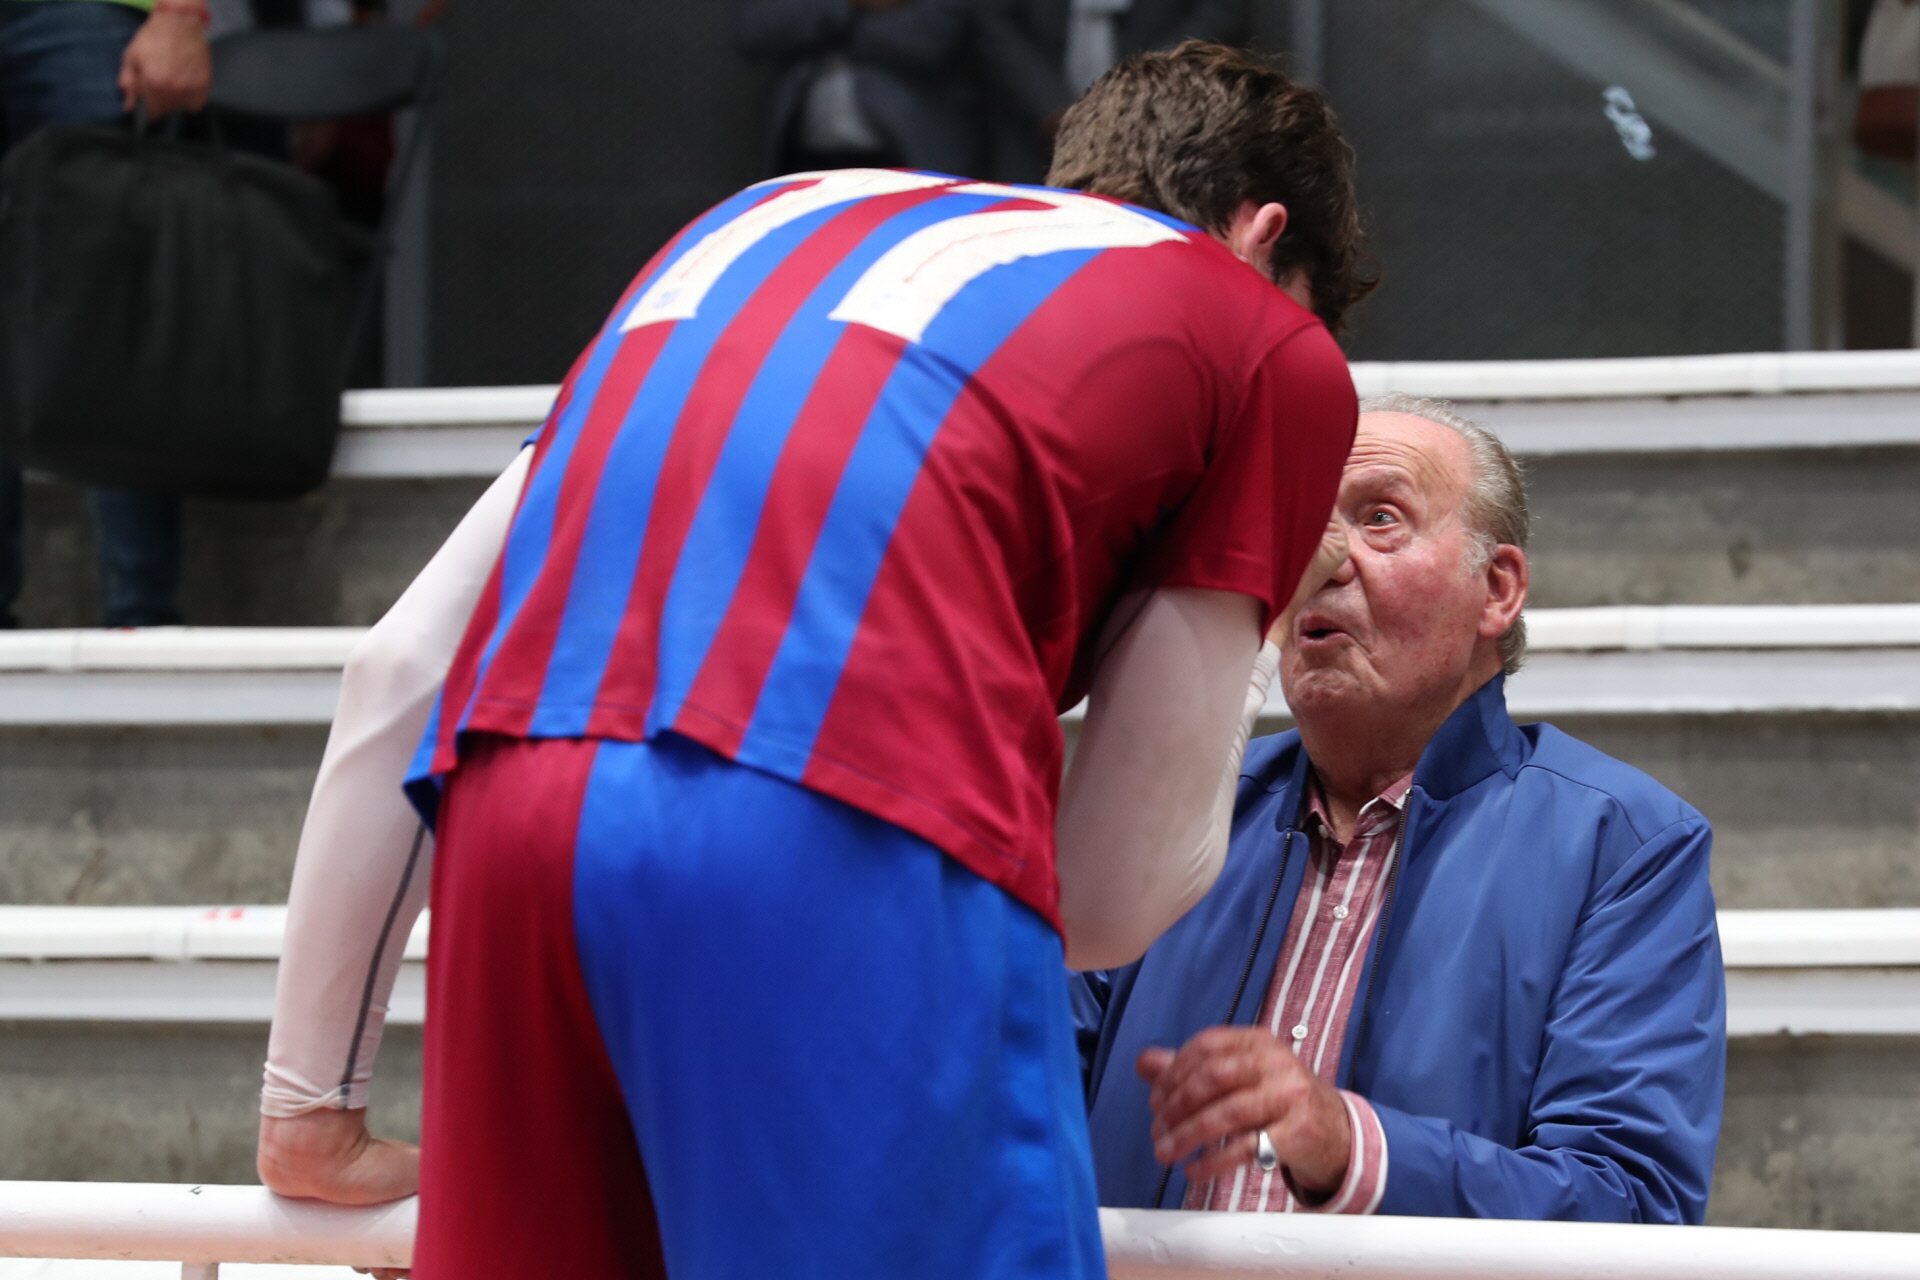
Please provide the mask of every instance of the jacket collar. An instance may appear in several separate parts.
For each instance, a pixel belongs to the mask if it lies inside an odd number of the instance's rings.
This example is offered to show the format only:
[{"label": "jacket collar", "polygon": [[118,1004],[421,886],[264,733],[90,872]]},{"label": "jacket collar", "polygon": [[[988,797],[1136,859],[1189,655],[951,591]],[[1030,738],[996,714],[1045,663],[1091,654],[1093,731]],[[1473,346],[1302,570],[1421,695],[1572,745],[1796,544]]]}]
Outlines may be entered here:
[{"label": "jacket collar", "polygon": [[[1504,695],[1504,675],[1496,675],[1458,707],[1440,727],[1421,755],[1414,772],[1414,788],[1437,802],[1452,799],[1498,771],[1513,776],[1525,758],[1525,739],[1507,711]],[[1274,745],[1251,762],[1246,774],[1262,782],[1269,793],[1288,792],[1291,803],[1282,809],[1298,818],[1308,763],[1297,730],[1265,740]]]}]

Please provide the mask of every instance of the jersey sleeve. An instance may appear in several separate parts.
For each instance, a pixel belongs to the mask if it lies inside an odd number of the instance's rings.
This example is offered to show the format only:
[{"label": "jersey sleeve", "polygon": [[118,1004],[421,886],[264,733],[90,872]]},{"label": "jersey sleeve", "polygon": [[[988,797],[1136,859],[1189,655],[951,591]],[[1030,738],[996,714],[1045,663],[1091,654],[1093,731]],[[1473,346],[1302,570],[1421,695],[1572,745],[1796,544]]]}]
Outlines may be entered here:
[{"label": "jersey sleeve", "polygon": [[1145,585],[1216,589],[1248,595],[1260,600],[1262,634],[1286,605],[1323,532],[1356,428],[1357,400],[1344,357],[1324,327],[1312,323],[1283,339],[1252,368],[1239,404],[1214,437],[1203,476],[1166,531],[1150,563]]}]

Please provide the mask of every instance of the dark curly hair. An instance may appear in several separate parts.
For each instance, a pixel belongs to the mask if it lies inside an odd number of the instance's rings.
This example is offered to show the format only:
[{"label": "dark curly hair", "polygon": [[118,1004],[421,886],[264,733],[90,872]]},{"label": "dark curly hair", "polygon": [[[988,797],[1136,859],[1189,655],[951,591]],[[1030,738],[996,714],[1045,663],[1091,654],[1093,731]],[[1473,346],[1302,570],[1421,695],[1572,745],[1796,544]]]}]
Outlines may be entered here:
[{"label": "dark curly hair", "polygon": [[1065,113],[1057,135],[1049,185],[1093,192],[1164,212],[1221,234],[1245,201],[1281,203],[1289,211],[1285,230],[1275,246],[1271,265],[1275,280],[1304,269],[1314,310],[1335,334],[1342,332],[1349,309],[1376,286],[1352,178],[1353,154],[1324,95],[1246,51],[1208,42],[1187,41],[1170,50],[1133,55],[1106,73]]}]

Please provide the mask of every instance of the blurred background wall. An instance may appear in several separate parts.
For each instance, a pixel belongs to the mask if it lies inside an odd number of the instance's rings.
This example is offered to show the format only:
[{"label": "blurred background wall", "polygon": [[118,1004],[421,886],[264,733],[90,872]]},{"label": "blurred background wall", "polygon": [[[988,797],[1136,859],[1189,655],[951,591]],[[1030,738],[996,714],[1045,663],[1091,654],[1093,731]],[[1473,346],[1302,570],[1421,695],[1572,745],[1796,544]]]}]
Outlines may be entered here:
[{"label": "blurred background wall", "polygon": [[[1357,359],[1508,359],[1912,345],[1913,167],[1863,155],[1850,139],[1866,0],[1257,0],[1245,12],[1254,40],[1327,89],[1349,130],[1387,284],[1360,314],[1350,353]],[[388,380],[399,385],[555,382],[625,283],[674,229],[718,198],[759,177],[769,69],[743,60],[731,43],[731,4],[585,0],[556,4],[452,1],[440,19],[450,50],[422,200],[414,210],[395,295]]]}]

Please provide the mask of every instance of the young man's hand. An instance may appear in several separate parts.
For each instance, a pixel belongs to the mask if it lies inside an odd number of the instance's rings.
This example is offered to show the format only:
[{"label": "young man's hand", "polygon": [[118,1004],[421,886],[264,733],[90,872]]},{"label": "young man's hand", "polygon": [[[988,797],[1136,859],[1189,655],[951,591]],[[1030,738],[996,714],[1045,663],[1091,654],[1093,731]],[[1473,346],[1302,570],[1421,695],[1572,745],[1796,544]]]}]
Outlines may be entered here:
[{"label": "young man's hand", "polygon": [[262,1117],[256,1164],[262,1183],[278,1194],[350,1205],[378,1204],[416,1194],[419,1182],[419,1150],[414,1144],[374,1138],[366,1130],[365,1111],[328,1109],[289,1118]]},{"label": "young man's hand", "polygon": [[130,112],[142,101],[153,118],[175,111],[197,111],[206,104],[211,81],[211,59],[204,21],[190,12],[168,9],[153,12],[137,31],[124,56],[118,80],[124,109]]},{"label": "young man's hand", "polygon": [[[279,1195],[350,1205],[378,1204],[417,1194],[419,1183],[419,1149],[413,1144],[371,1137],[367,1130],[364,1110],[322,1110],[291,1118],[262,1117],[257,1152],[257,1170],[263,1184]],[[369,1272],[376,1280],[406,1280],[410,1273],[401,1269],[376,1268]]]}]

